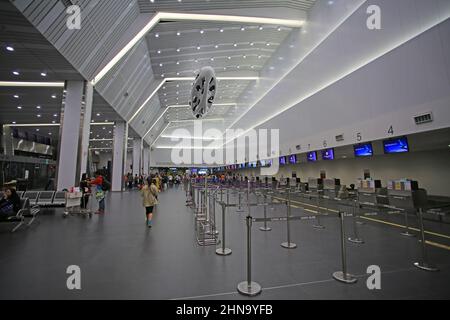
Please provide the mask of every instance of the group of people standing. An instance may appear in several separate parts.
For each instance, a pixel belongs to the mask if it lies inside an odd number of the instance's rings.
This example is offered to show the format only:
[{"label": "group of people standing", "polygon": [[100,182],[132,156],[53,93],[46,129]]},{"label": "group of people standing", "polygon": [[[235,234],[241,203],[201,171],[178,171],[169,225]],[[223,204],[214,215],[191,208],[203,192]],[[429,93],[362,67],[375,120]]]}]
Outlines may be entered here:
[{"label": "group of people standing", "polygon": [[98,172],[94,178],[88,178],[87,174],[83,174],[80,183],[80,189],[83,194],[81,201],[81,208],[86,209],[90,198],[91,194],[94,194],[98,202],[99,207],[95,214],[105,214],[105,200],[106,192],[110,190],[110,185],[109,181]]}]

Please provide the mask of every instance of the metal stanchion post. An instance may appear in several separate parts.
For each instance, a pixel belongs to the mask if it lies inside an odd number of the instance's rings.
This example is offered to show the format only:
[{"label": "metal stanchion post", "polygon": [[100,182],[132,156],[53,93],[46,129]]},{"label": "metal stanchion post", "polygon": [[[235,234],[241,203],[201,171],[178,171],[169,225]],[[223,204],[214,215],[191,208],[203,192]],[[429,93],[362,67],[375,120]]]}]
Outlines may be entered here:
[{"label": "metal stanchion post", "polygon": [[333,273],[333,278],[338,281],[348,284],[352,284],[357,282],[357,278],[347,272],[346,251],[345,231],[344,220],[344,212],[339,212],[340,223],[341,235],[341,251],[342,267],[342,271],[338,271]]},{"label": "metal stanchion post", "polygon": [[289,249],[294,249],[298,246],[296,244],[291,242],[290,231],[290,225],[291,209],[291,205],[290,192],[291,191],[287,190],[287,203],[286,201],[287,207],[287,216],[286,220],[287,232],[287,242],[284,242],[280,245],[284,248]]},{"label": "metal stanchion post", "polygon": [[353,236],[349,237],[348,240],[349,241],[356,244],[363,244],[364,242],[364,240],[363,239],[359,237],[357,224],[356,209],[356,201],[355,204],[353,207]]},{"label": "metal stanchion post", "polygon": [[325,229],[325,227],[321,224],[320,217],[321,212],[320,211],[320,195],[318,190],[317,193],[316,203],[317,207],[316,224],[312,226],[317,229]]},{"label": "metal stanchion post", "polygon": [[246,219],[247,225],[247,281],[244,281],[238,284],[237,289],[240,294],[247,296],[255,296],[261,293],[262,289],[258,283],[252,281],[251,266],[251,236],[252,218],[249,211],[249,215]]},{"label": "metal stanchion post", "polygon": [[227,207],[229,204],[229,193],[230,189],[228,187],[227,190],[226,201]]},{"label": "metal stanchion post", "polygon": [[264,205],[263,203],[264,209],[264,226],[259,228],[261,231],[265,231],[265,232],[273,230],[267,225],[267,208],[268,204],[267,199],[267,197],[264,193]]},{"label": "metal stanchion post", "polygon": [[238,208],[236,210],[237,214],[238,213],[244,212],[244,209],[242,207],[242,197],[241,188],[239,188],[238,195]]},{"label": "metal stanchion post", "polygon": [[422,270],[433,272],[439,271],[439,269],[433,265],[428,262],[428,256],[426,248],[426,243],[424,226],[423,221],[423,213],[421,208],[420,207],[418,214],[421,236],[421,246],[422,260],[419,262],[414,263],[414,265],[418,268]]},{"label": "metal stanchion post", "polygon": [[416,235],[410,232],[408,216],[408,211],[409,210],[405,209],[405,231],[401,233],[401,235],[409,237],[415,237]]},{"label": "metal stanchion post", "polygon": [[226,208],[225,204],[222,203],[221,205],[222,209],[222,245],[220,248],[216,249],[216,253],[217,255],[226,256],[231,254],[232,252],[232,250],[228,248],[225,247],[225,243],[226,221],[225,214],[226,216]]}]

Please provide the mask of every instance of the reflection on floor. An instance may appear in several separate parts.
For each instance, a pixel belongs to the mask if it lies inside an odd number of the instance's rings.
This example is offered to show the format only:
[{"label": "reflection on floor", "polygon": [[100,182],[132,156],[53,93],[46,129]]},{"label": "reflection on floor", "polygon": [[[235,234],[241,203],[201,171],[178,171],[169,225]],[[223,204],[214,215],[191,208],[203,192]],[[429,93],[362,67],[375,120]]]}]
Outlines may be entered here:
[{"label": "reflection on floor", "polygon": [[[0,224],[0,299],[175,299],[180,298],[203,299],[247,299],[236,292],[236,285],[246,277],[244,213],[239,214],[230,209],[227,215],[227,245],[234,252],[228,257],[216,256],[214,247],[200,247],[196,245],[192,211],[185,206],[185,197],[181,187],[161,194],[152,230],[146,228],[139,192],[109,194],[107,202],[107,214],[87,219],[75,216],[63,219],[60,210],[55,214],[41,216],[37,225],[14,234],[8,232],[9,226]],[[260,232],[258,223],[253,226],[253,278],[263,286],[263,293],[254,299],[450,299],[450,278],[450,251],[428,245],[430,259],[441,268],[438,273],[429,273],[416,269],[413,265],[420,255],[417,238],[401,237],[399,229],[386,224],[369,221],[359,229],[365,241],[363,245],[348,244],[347,250],[349,271],[358,276],[358,283],[353,285],[340,284],[331,278],[332,273],[341,269],[339,222],[335,217],[321,220],[326,229],[320,230],[312,228],[313,221],[291,222],[292,239],[299,247],[293,250],[284,249],[279,245],[285,241],[286,227],[284,222],[271,223],[272,232]],[[67,277],[66,270],[69,265],[78,265],[81,269],[81,291],[69,291],[66,286]],[[381,290],[367,290],[367,266],[378,265],[382,269]],[[270,211],[270,215],[283,216],[286,212],[282,208]],[[292,208],[292,214],[299,214],[302,209]],[[401,217],[392,217],[393,222],[401,223]],[[255,209],[254,216],[262,217],[262,213]],[[346,230],[351,231],[350,218]],[[431,239],[444,243],[442,238]],[[440,232],[448,231],[445,225]]]}]

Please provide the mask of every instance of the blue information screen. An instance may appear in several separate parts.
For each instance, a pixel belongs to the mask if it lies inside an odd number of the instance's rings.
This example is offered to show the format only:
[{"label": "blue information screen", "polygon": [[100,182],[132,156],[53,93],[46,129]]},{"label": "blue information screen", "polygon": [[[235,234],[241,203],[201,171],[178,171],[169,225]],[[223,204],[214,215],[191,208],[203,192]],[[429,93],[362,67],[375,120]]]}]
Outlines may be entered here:
[{"label": "blue information screen", "polygon": [[289,156],[289,163],[292,164],[296,164],[297,162],[297,157],[296,155],[293,155]]},{"label": "blue information screen", "polygon": [[384,147],[384,152],[387,154],[400,153],[404,153],[409,152],[409,148],[408,141],[406,137],[403,137],[399,138],[387,140],[383,141]]},{"label": "blue information screen", "polygon": [[309,152],[307,155],[307,159],[309,162],[313,162],[317,161],[317,154],[314,150],[314,152]]},{"label": "blue information screen", "polygon": [[354,147],[354,151],[355,157],[369,157],[373,156],[373,148],[371,143],[367,143],[365,144],[355,145]]},{"label": "blue information screen", "polygon": [[280,165],[286,165],[286,157],[285,156],[281,156],[279,162],[280,160]]},{"label": "blue information screen", "polygon": [[322,159],[325,160],[334,160],[334,149],[326,149],[328,150],[323,150],[322,153]]}]

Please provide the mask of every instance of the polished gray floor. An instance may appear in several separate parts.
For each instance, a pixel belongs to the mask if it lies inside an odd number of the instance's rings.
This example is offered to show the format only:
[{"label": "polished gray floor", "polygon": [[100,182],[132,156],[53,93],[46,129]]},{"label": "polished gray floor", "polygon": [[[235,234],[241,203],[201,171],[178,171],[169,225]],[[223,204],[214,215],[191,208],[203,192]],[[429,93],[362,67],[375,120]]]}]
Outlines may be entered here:
[{"label": "polished gray floor", "polygon": [[[246,299],[236,292],[237,283],[245,279],[246,271],[245,231],[244,214],[238,214],[230,209],[227,215],[227,246],[233,250],[232,255],[226,257],[216,256],[214,247],[200,247],[196,244],[192,211],[185,206],[184,192],[179,188],[162,193],[155,217],[154,228],[149,230],[145,227],[143,210],[139,194],[135,192],[110,194],[107,201],[107,213],[103,216],[94,216],[91,220],[76,216],[63,219],[60,210],[53,214],[41,215],[38,224],[14,234],[9,233],[9,225],[0,224],[0,299]],[[428,245],[430,258],[441,270],[435,274],[416,269],[413,264],[419,257],[417,238],[406,238],[399,235],[399,228],[369,222],[359,228],[366,244],[360,245],[348,244],[347,250],[349,271],[358,276],[359,282],[353,285],[340,284],[331,278],[332,273],[341,269],[339,224],[336,218],[323,219],[326,230],[317,230],[311,227],[314,221],[292,222],[292,239],[299,247],[293,250],[283,249],[279,244],[285,240],[285,223],[271,223],[273,230],[265,233],[258,230],[261,224],[253,224],[253,278],[263,286],[263,293],[254,299],[450,299],[450,251]],[[81,267],[82,289],[78,291],[69,291],[66,286],[66,268],[70,265],[77,265]],[[371,265],[379,265],[382,271],[381,290],[369,291],[366,285],[366,268]],[[271,215],[283,216],[284,210],[269,211]],[[293,215],[301,213],[299,209],[293,208]],[[254,216],[262,216],[261,212],[255,211]],[[351,230],[348,220],[347,229]]]}]

